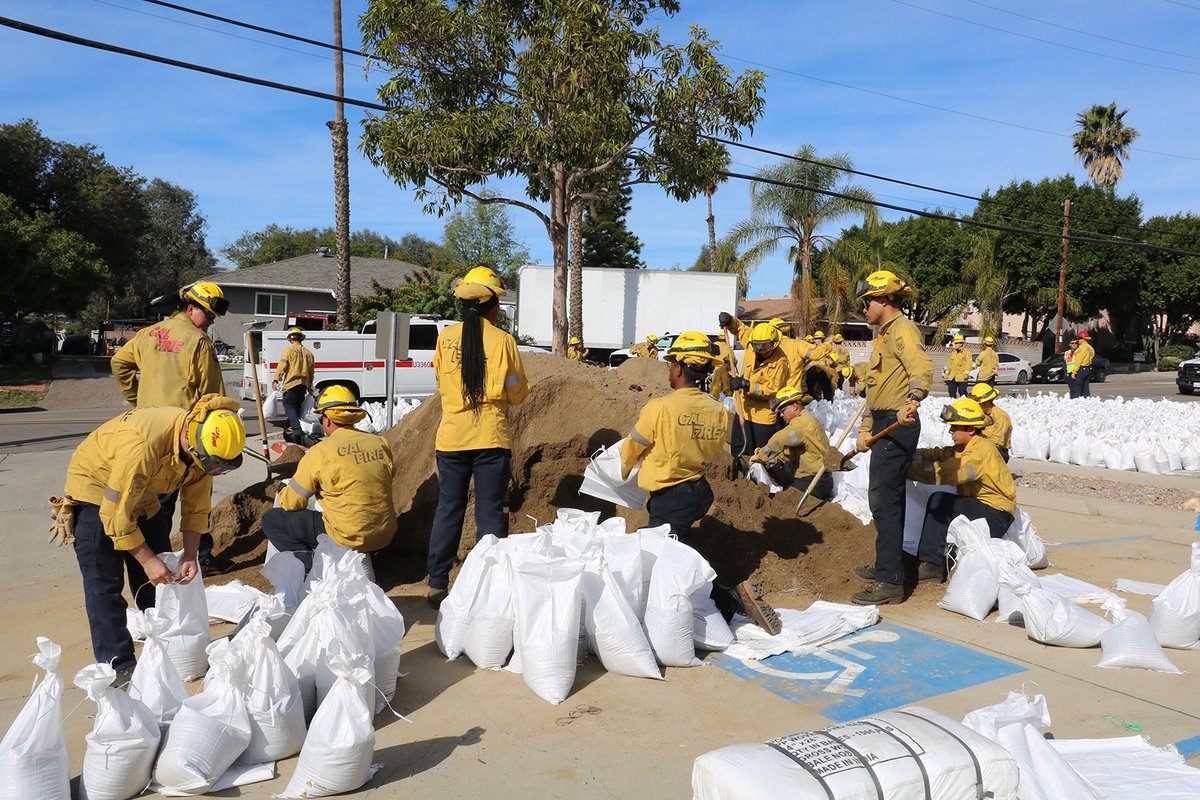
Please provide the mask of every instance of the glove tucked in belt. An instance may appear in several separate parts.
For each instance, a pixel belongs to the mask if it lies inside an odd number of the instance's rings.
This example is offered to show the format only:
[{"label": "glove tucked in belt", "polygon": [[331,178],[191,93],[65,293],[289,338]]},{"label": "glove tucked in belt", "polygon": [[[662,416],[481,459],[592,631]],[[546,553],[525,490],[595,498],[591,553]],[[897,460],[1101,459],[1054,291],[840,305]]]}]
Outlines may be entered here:
[{"label": "glove tucked in belt", "polygon": [[48,501],[51,507],[51,522],[49,528],[48,543],[58,546],[73,544],[75,540],[74,532],[78,505],[74,499],[64,495],[63,497],[51,496]]}]

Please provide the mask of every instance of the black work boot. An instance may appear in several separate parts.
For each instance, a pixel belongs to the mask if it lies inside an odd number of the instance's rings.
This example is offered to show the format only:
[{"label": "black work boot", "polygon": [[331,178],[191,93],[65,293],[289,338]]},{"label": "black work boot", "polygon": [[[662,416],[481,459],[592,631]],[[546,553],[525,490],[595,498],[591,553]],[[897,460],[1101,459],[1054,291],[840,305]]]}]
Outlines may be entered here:
[{"label": "black work boot", "polygon": [[921,561],[917,570],[917,578],[918,582],[931,581],[944,582],[947,576],[946,567],[942,564],[937,564]]},{"label": "black work boot", "polygon": [[851,572],[854,577],[867,583],[876,583],[876,568],[872,565],[864,565],[853,568]]},{"label": "black work boot", "polygon": [[906,599],[903,585],[898,584],[884,583],[880,582],[870,589],[861,591],[852,596],[852,602],[859,605],[874,605],[897,604],[903,603]]}]

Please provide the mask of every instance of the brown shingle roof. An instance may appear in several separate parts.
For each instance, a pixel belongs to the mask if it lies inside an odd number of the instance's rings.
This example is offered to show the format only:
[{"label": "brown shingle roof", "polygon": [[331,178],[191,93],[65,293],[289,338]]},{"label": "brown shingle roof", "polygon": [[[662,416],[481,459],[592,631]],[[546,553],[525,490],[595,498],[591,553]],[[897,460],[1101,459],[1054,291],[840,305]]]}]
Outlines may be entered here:
[{"label": "brown shingle roof", "polygon": [[[314,253],[280,261],[243,268],[216,272],[206,278],[223,286],[255,288],[271,287],[336,292],[337,270],[337,258],[333,256],[322,256]],[[421,268],[417,265],[394,259],[381,259],[351,256],[351,296],[360,296],[370,292],[373,280],[387,287],[397,286]]]}]

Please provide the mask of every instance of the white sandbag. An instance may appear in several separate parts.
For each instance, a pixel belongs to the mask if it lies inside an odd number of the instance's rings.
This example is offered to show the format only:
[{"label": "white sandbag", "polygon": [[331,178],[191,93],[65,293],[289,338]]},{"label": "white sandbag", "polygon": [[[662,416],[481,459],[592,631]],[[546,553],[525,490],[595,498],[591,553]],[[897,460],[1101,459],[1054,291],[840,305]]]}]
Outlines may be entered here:
[{"label": "white sandbag", "polygon": [[462,652],[462,643],[470,624],[470,615],[478,596],[482,579],[488,566],[485,562],[486,555],[499,541],[494,535],[488,534],[480,538],[464,560],[454,584],[440,606],[435,626],[435,640],[440,651],[450,660],[457,659]]},{"label": "white sandbag", "polygon": [[915,557],[918,553],[926,510],[931,497],[938,493],[957,494],[957,487],[926,484],[908,480],[905,485],[905,517],[902,542],[903,551]]},{"label": "white sandbag", "polygon": [[481,580],[477,599],[472,609],[466,633],[462,641],[462,650],[477,667],[484,669],[498,669],[506,663],[513,650],[514,630],[516,619],[513,596],[513,583],[509,555],[494,548],[485,558],[486,570]]},{"label": "white sandbag", "polygon": [[1049,645],[1086,648],[1099,645],[1101,637],[1111,625],[1104,619],[1047,590],[1024,583],[1014,583],[1009,587],[1023,602],[1023,620],[1029,638]]},{"label": "white sandbag", "polygon": [[620,451],[624,439],[612,445],[596,451],[585,468],[582,482],[579,490],[581,494],[585,494],[632,509],[642,509],[646,500],[646,492],[638,486],[637,481],[640,465],[635,465],[627,478],[622,478]]},{"label": "white sandbag", "polygon": [[1023,602],[1009,588],[1012,584],[1022,582],[1035,586],[1040,586],[1039,579],[1025,563],[1025,555],[1016,543],[1005,539],[992,539],[990,543],[997,561],[999,584],[997,603],[998,611],[995,622],[1016,625],[1023,625]]},{"label": "white sandbag", "polygon": [[1157,639],[1162,646],[1184,649],[1195,649],[1200,636],[1200,542],[1193,542],[1191,546],[1190,567],[1170,583],[1152,602],[1150,624]]},{"label": "white sandbag", "polygon": [[1083,466],[1094,466],[1090,461],[1090,443],[1088,439],[1081,436],[1072,440],[1070,448],[1070,463]]},{"label": "white sandbag", "polygon": [[306,394],[302,403],[300,410],[300,417],[301,421],[305,421],[311,423],[319,423],[320,417],[314,413],[315,403],[315,397],[311,394]]},{"label": "white sandbag", "polygon": [[1156,461],[1153,447],[1149,442],[1139,439],[1134,447],[1134,461],[1137,471],[1152,474],[1160,474],[1160,470]]},{"label": "white sandbag", "polygon": [[365,655],[352,656],[335,644],[330,666],[337,676],[337,680],[313,720],[310,732],[305,741],[293,774],[280,798],[303,798],[322,797],[354,791],[370,780],[377,768],[372,766],[375,742],[375,732],[372,722],[372,712],[364,700],[363,687],[370,681],[372,673]]},{"label": "white sandbag", "polygon": [[1200,770],[1188,765],[1174,745],[1159,748],[1152,746],[1145,736],[1130,736],[1107,739],[1049,740],[1049,744],[1104,798],[1152,798],[1156,800],[1193,800],[1200,795]]},{"label": "white sandbag", "polygon": [[1011,456],[1023,458],[1035,458],[1031,454],[1032,448],[1029,441],[1029,430],[1022,428],[1017,428],[1012,431],[1010,451]]},{"label": "white sandbag", "polygon": [[1159,440],[1156,444],[1154,450],[1154,454],[1156,465],[1160,473],[1167,474],[1180,468],[1181,463],[1179,457],[1177,447],[1174,442],[1167,440]]},{"label": "white sandbag", "polygon": [[1191,472],[1200,471],[1200,445],[1194,442],[1191,442],[1182,444],[1180,452],[1181,464],[1181,469]]},{"label": "white sandbag", "polygon": [[1051,721],[1045,699],[1042,695],[1031,697],[1016,691],[1010,693],[1005,701],[969,713],[963,720],[963,725],[1005,748],[1017,762],[1019,769],[1019,786],[1017,794],[1020,800],[1089,800],[1093,797],[1090,788],[1064,758],[1055,751],[1039,729],[1050,725]]},{"label": "white sandbag", "polygon": [[584,622],[591,650],[595,652],[608,672],[635,677],[661,679],[662,677],[649,642],[634,611],[608,567],[599,559],[587,565],[581,577],[581,589],[585,606]]},{"label": "white sandbag", "polygon": [[262,574],[271,584],[275,594],[280,595],[289,614],[295,611],[304,597],[304,581],[305,577],[304,566],[291,551],[276,552],[273,556],[266,560],[262,568]]},{"label": "white sandbag", "polygon": [[693,631],[695,648],[711,651],[723,651],[737,640],[728,623],[717,607],[711,596],[711,582],[704,585],[691,595],[691,601],[693,612]]},{"label": "white sandbag", "polygon": [[1030,516],[1022,508],[1017,508],[1014,516],[1014,520],[1003,538],[1017,543],[1025,553],[1026,563],[1029,568],[1035,570],[1044,569],[1050,565],[1048,554],[1044,542],[1038,534]]},{"label": "white sandbag", "polygon": [[257,764],[286,758],[298,753],[305,739],[306,729],[303,704],[298,680],[283,659],[270,635],[270,623],[265,613],[258,612],[234,638],[233,643],[243,662],[240,686],[249,718],[250,741],[236,763]]},{"label": "white sandbag", "polygon": [[93,728],[86,738],[86,749],[82,766],[79,789],[81,800],[127,800],[142,793],[149,785],[161,738],[158,722],[154,715],[144,704],[112,686],[116,674],[109,664],[94,664],[79,670],[73,683],[97,704]]},{"label": "white sandbag", "polygon": [[[314,675],[317,707],[321,704],[337,679],[330,665],[333,642],[340,643],[350,656],[365,655],[371,665],[373,661],[374,649],[368,632],[353,621],[363,612],[362,605],[366,602],[361,593],[348,598],[335,591],[332,601],[314,617],[310,637],[319,642],[323,653],[316,663]],[[369,680],[364,686],[364,701],[369,707],[374,708],[374,687],[370,685],[373,681]]]},{"label": "white sandbag", "polygon": [[523,680],[538,696],[555,705],[561,703],[569,693],[575,677],[579,642],[582,564],[576,560],[560,559],[549,560],[524,553],[514,554],[512,565],[514,601],[516,612],[514,639],[520,653]]},{"label": "white sandbag", "polygon": [[972,520],[960,515],[950,522],[947,535],[947,543],[957,546],[957,562],[944,595],[938,603],[939,607],[983,621],[996,604],[999,591],[998,568],[990,542],[989,528],[985,520]]},{"label": "white sandbag", "polygon": [[249,716],[241,692],[235,686],[240,679],[236,674],[241,668],[239,660],[228,649],[224,652],[214,652],[210,666],[212,673],[204,690],[185,701],[169,727],[154,773],[155,789],[164,793],[205,794],[245,750],[251,739]]},{"label": "white sandbag", "polygon": [[[188,584],[168,583],[156,585],[155,607],[168,623],[167,629],[161,636],[169,657],[184,681],[193,680],[204,675],[208,667],[205,651],[210,642],[209,618],[204,586],[201,572],[199,567],[195,576]],[[182,551],[160,554],[160,558],[172,573],[178,574]]]},{"label": "white sandbag", "polygon": [[643,560],[641,548],[641,531],[635,531],[631,533],[604,538],[604,559],[612,577],[632,610],[639,615],[644,606]]},{"label": "white sandbag", "polygon": [[927,800],[931,798],[959,799],[989,797],[998,800],[1017,800],[1018,770],[1016,761],[1002,747],[949,718],[925,708],[911,707],[813,731],[782,737],[763,744],[738,744],[715,750],[698,757],[693,764],[692,787],[694,800],[762,800],[766,798],[786,798],[790,800],[879,800]]},{"label": "white sandbag", "polygon": [[1050,439],[1049,435],[1046,431],[1039,429],[1035,429],[1030,432],[1028,441],[1029,445],[1028,453],[1022,457],[1031,458],[1044,461],[1049,459],[1050,451]]},{"label": "white sandbag", "polygon": [[701,664],[695,655],[694,626],[691,596],[699,589],[716,578],[715,572],[697,551],[673,539],[662,541],[662,549],[655,562],[651,576],[644,621],[647,637],[659,662],[665,666],[687,667]]},{"label": "white sandbag", "polygon": [[1067,464],[1071,462],[1071,450],[1073,443],[1073,437],[1068,433],[1058,433],[1051,437],[1049,451],[1049,460],[1054,462]]},{"label": "white sandbag", "polygon": [[170,660],[162,636],[169,627],[169,622],[154,608],[141,612],[137,612],[129,617],[131,634],[144,640],[142,652],[133,672],[128,691],[131,697],[143,703],[155,717],[163,734],[188,696],[187,689],[177,670]]},{"label": "white sandbag", "polygon": [[1106,443],[1096,440],[1091,440],[1088,444],[1088,453],[1085,462],[1085,466],[1100,467],[1105,467],[1109,447]]},{"label": "white sandbag", "polygon": [[57,670],[62,648],[45,637],[37,637],[38,654],[32,657],[33,664],[45,672],[0,743],[0,797],[45,800],[71,800],[69,781],[70,762],[64,736],[61,706],[63,681]]},{"label": "white sandbag", "polygon": [[1137,469],[1134,453],[1135,453],[1135,443],[1131,441],[1124,441],[1114,446],[1116,453],[1112,463],[1107,464],[1108,468],[1132,471]]},{"label": "white sandbag", "polygon": [[357,621],[366,631],[373,648],[372,668],[374,673],[375,713],[379,712],[394,698],[401,659],[401,644],[406,632],[406,624],[401,613],[378,585],[368,581],[360,584],[364,594],[365,603]]},{"label": "white sandbag", "polygon": [[1101,606],[1108,613],[1115,624],[1101,635],[1102,656],[1097,667],[1146,669],[1177,674],[1183,674],[1165,653],[1156,639],[1148,621],[1143,614],[1126,609],[1125,600],[1113,596]]},{"label": "white sandbag", "polygon": [[654,565],[667,540],[675,541],[671,536],[669,523],[653,528],[646,528],[638,529],[633,535],[637,536],[641,555],[641,575],[642,583],[639,596],[639,604],[637,608],[639,618],[644,619],[650,584],[652,578]]},{"label": "white sandbag", "polygon": [[263,414],[265,418],[273,418],[282,412],[282,392],[278,390],[274,390],[263,397],[262,402]]}]

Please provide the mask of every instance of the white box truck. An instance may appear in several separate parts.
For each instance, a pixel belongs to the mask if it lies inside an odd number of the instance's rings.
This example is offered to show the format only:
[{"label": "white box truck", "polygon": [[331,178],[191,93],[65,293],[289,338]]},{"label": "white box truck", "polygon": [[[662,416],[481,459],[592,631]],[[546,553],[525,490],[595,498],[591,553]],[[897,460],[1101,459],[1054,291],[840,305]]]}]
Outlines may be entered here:
[{"label": "white box truck", "polygon": [[[738,280],[735,274],[658,270],[603,268],[584,268],[583,273],[583,328],[585,345],[592,350],[618,350],[642,340],[650,333],[660,335],[695,330],[711,333],[718,331],[717,316],[722,311],[735,312],[738,304]],[[516,328],[521,335],[530,336],[538,346],[551,346],[552,340],[553,266],[527,265],[519,269]]]}]

